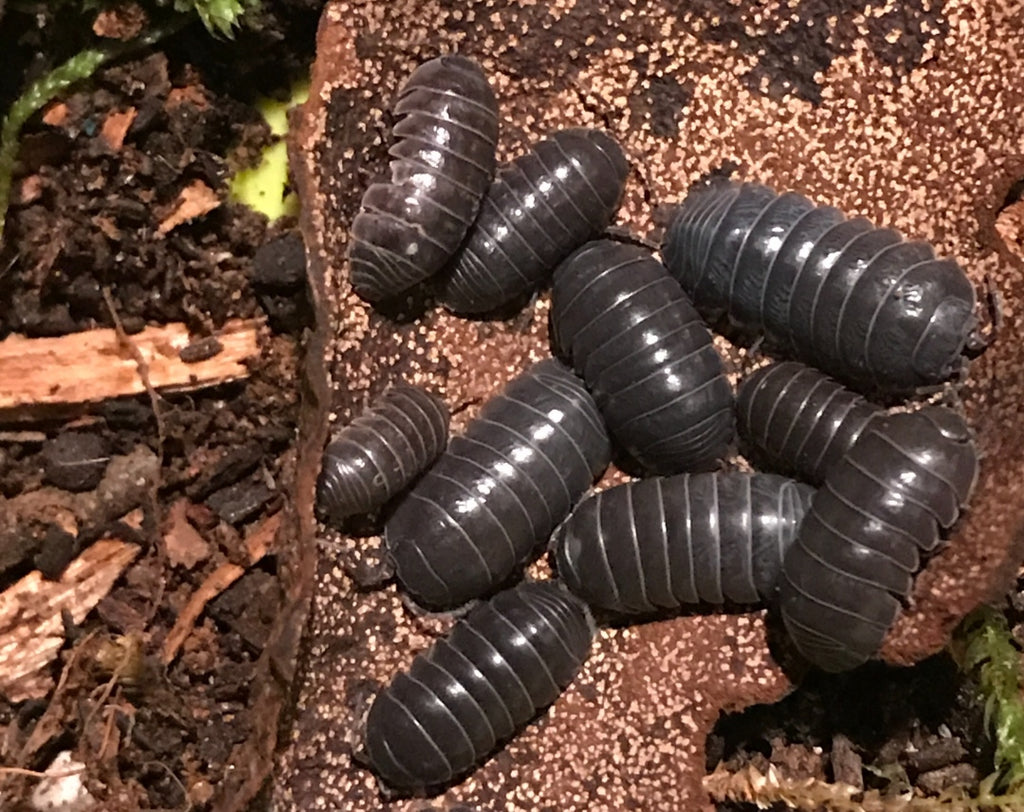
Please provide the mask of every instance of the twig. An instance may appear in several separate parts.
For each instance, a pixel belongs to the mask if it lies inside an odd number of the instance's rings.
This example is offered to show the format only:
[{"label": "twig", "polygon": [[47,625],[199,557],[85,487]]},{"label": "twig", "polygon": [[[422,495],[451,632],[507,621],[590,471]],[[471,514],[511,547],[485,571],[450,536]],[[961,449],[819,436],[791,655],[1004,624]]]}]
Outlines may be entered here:
[{"label": "twig", "polygon": [[[211,573],[191,597],[165,640],[161,655],[161,661],[166,666],[173,661],[208,603],[229,587],[246,572],[244,567],[229,562],[221,565]],[[278,512],[267,518],[260,527],[245,540],[250,566],[258,562],[268,552],[281,524],[281,513]]]},{"label": "twig", "polygon": [[[157,451],[158,459],[163,460],[163,451],[165,439],[165,427],[160,406],[160,398],[151,382],[149,364],[135,343],[128,335],[124,329],[108,286],[102,286],[102,294],[113,321],[120,345],[128,351],[136,362],[139,377],[149,397],[157,425],[158,437],[158,446]],[[160,483],[159,473],[154,485],[154,495],[158,489]]]}]

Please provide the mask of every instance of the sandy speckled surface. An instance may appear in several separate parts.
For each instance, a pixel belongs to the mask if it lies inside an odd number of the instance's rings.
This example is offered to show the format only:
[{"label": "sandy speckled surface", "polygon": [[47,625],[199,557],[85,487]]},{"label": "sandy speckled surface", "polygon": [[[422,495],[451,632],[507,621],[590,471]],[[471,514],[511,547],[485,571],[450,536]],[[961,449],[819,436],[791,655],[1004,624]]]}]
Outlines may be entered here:
[{"label": "sandy speckled surface", "polygon": [[[1024,176],[1024,58],[1018,44],[1024,16],[1020,3],[914,2],[851,6],[845,15],[827,16],[825,2],[759,4],[756,11],[714,0],[682,4],[656,0],[534,3],[350,2],[330,3],[322,24],[312,95],[292,150],[305,207],[304,225],[314,273],[330,320],[326,364],[335,388],[331,418],[345,420],[372,396],[402,376],[434,386],[457,409],[456,431],[491,392],[531,361],[546,357],[546,298],[509,323],[464,322],[433,308],[414,323],[398,324],[370,311],[348,291],[343,260],[348,226],[369,179],[385,167],[386,106],[401,80],[421,61],[454,47],[482,61],[502,107],[501,157],[509,157],[555,127],[605,126],[621,140],[634,165],[619,222],[644,235],[664,224],[665,212],[695,179],[708,172],[735,167],[736,175],[795,190],[926,240],[963,262],[975,282],[990,277],[1004,297],[1004,336],[975,366],[964,400],[986,457],[974,507],[947,551],[919,578],[913,608],[900,619],[883,652],[891,661],[910,662],[936,650],[960,615],[1014,574],[1024,506],[1024,440],[1018,428],[1024,385],[1024,353],[1016,339],[1024,287],[1021,262],[1006,251],[994,227],[995,216],[1013,183]],[[583,674],[550,712],[472,776],[431,803],[443,809],[676,810],[703,806],[704,738],[721,710],[779,698],[791,685],[769,654],[762,615],[692,616],[631,629],[603,631]],[[291,746],[283,754],[274,803],[279,810],[384,808],[372,777],[349,761],[353,733],[374,692],[445,626],[437,619],[418,619],[406,611],[393,587],[358,592],[338,564],[354,546],[340,537],[323,537]],[[424,801],[398,801],[388,808],[421,809]]]}]

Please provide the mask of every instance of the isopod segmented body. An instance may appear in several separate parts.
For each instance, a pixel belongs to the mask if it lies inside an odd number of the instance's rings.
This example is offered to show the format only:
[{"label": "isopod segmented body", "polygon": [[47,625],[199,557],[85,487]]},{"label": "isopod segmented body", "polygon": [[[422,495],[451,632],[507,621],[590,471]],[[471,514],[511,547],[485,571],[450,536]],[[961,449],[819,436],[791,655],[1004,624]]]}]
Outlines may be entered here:
[{"label": "isopod segmented body", "polygon": [[620,202],[629,166],[619,145],[605,131],[586,129],[566,129],[538,143],[500,172],[483,200],[479,215],[442,286],[440,297],[445,306],[457,313],[480,313],[494,310],[522,297],[541,286],[562,259],[608,226]]},{"label": "isopod segmented body", "polygon": [[571,682],[588,655],[595,630],[585,605],[556,582],[525,582],[477,605],[446,637],[415,658],[408,672],[399,673],[372,704],[366,724],[366,749],[371,764],[389,790],[412,793],[442,786],[483,760],[496,746],[520,731],[538,711],[551,704]]},{"label": "isopod segmented body", "polygon": [[395,143],[391,148],[390,183],[373,183],[363,197],[361,209],[353,223],[349,255],[352,285],[357,294],[372,303],[393,297],[438,272],[455,253],[478,212],[480,202],[492,179],[496,165],[495,152],[498,129],[496,100],[483,72],[474,61],[458,55],[447,55],[428,61],[414,71],[399,94],[394,112],[400,119],[394,128]]},{"label": "isopod segmented body", "polygon": [[872,418],[881,413],[881,409],[815,369],[796,362],[779,362],[754,371],[740,384],[737,394],[737,427],[744,451],[754,465],[796,477],[814,485],[820,485],[831,467],[840,460],[854,443]]},{"label": "isopod segmented body", "polygon": [[592,607],[618,614],[645,614],[691,604],[756,603],[771,598],[786,550],[794,539],[814,489],[779,475],[726,472],[693,474],[637,480],[602,491],[585,499],[556,531],[551,544],[552,559],[561,580]]},{"label": "isopod segmented body", "polygon": [[797,193],[776,194],[772,189],[756,184],[727,183],[703,187],[687,196],[668,230],[663,248],[666,266],[712,325],[727,321],[735,331],[764,336],[769,350],[809,363],[859,391],[900,394],[939,384],[962,370],[965,349],[980,346],[975,313],[976,292],[961,268],[953,260],[937,258],[928,243],[904,240],[895,230],[874,227],[866,218],[846,219],[837,208],[820,207]]},{"label": "isopod segmented body", "polygon": [[454,608],[494,590],[509,578],[549,536],[610,460],[610,442],[595,403],[579,378],[557,360],[550,359],[535,365],[508,384],[502,393],[489,400],[464,433],[452,439],[448,449],[402,501],[385,525],[386,545],[401,585],[421,606],[437,610]]},{"label": "isopod segmented body", "polygon": [[551,308],[552,337],[557,354],[569,361],[584,379],[595,398],[613,437],[643,468],[652,473],[669,474],[713,468],[726,453],[734,435],[734,396],[709,330],[683,292],[661,264],[644,249],[607,240],[590,242],[557,267],[554,277]]},{"label": "isopod segmented body", "polygon": [[378,509],[411,484],[443,451],[447,442],[449,415],[448,409],[440,398],[416,386],[401,384],[389,389],[363,413],[337,433],[325,450],[317,490],[318,507],[334,522],[340,522],[349,516],[369,513]]},{"label": "isopod segmented body", "polygon": [[889,415],[873,419],[847,454],[835,465],[814,497],[795,542],[786,554],[779,582],[779,606],[787,632],[805,659],[827,671],[843,671],[861,664],[876,653],[900,609],[900,599],[909,596],[921,551],[931,552],[941,543],[940,528],[951,528],[968,499],[977,475],[978,457],[969,428],[957,414],[945,407],[927,406],[916,412]]}]

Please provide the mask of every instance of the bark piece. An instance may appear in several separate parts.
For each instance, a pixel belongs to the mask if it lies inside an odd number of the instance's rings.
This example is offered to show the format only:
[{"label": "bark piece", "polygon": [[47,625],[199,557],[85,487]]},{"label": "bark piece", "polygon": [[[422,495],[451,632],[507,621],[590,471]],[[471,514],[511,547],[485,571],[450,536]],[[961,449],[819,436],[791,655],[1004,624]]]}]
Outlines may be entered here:
[{"label": "bark piece", "polygon": [[[1023,57],[1013,46],[1022,17],[1009,2],[944,4],[941,23],[910,12],[905,36],[895,47],[849,9],[825,25],[830,37],[780,41],[772,31],[793,30],[786,15],[814,14],[810,9],[774,11],[722,2],[682,5],[658,0],[494,6],[481,0],[454,7],[438,0],[332,0],[322,16],[311,92],[292,144],[292,164],[303,201],[303,228],[318,316],[334,331],[327,355],[336,389],[331,410],[342,423],[375,394],[402,378],[441,390],[452,407],[480,402],[531,362],[549,355],[545,295],[510,321],[467,321],[433,308],[412,319],[391,319],[351,295],[345,260],[350,224],[367,184],[387,173],[387,111],[396,90],[415,65],[436,54],[456,50],[482,61],[501,104],[503,159],[561,126],[601,126],[613,131],[635,163],[618,221],[641,236],[665,224],[667,211],[700,178],[728,171],[798,192],[932,243],[961,261],[976,284],[990,276],[1006,300],[1005,335],[974,365],[964,399],[985,460],[969,517],[916,583],[912,608],[901,617],[882,652],[888,661],[913,663],[941,648],[960,617],[1014,576],[1024,534],[1024,438],[1019,429],[1024,348],[1014,339],[1024,291],[1024,267],[1004,253],[993,222],[1010,186],[1024,174],[1024,91],[1018,79]],[[780,697],[791,685],[769,653],[762,615],[708,615],[603,632],[579,679],[543,718],[466,779],[433,802],[442,808],[598,810],[636,807],[654,812],[709,808],[709,792],[723,798],[853,797],[858,788],[750,774],[749,785],[767,787],[768,795],[744,795],[746,788],[703,786],[705,737],[720,712]],[[360,592],[326,554],[319,562],[308,649],[292,736],[279,768],[275,808],[406,809],[380,798],[373,776],[350,759],[361,713],[377,689],[433,639],[424,622],[408,614],[393,591]],[[751,357],[719,341],[739,372],[750,368]],[[301,593],[309,570],[295,570],[295,590]],[[993,93],[1006,114],[991,116]],[[455,433],[475,410],[456,415]],[[834,36],[848,39],[837,54]],[[296,493],[305,510],[310,494]]]}]

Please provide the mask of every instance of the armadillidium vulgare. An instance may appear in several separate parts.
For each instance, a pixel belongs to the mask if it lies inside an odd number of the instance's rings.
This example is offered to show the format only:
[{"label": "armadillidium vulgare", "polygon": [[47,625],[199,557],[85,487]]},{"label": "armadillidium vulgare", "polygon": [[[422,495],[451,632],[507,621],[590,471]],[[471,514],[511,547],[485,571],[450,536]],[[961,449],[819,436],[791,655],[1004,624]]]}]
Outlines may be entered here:
[{"label": "armadillidium vulgare", "polygon": [[418,604],[429,609],[451,609],[492,591],[508,579],[549,536],[610,460],[610,442],[595,403],[579,378],[557,360],[551,359],[533,365],[487,402],[463,434],[452,439],[448,449],[402,501],[385,525],[386,546],[400,583]]},{"label": "armadillidium vulgare", "polygon": [[951,528],[968,499],[977,475],[978,455],[969,428],[955,412],[941,406],[926,406],[917,412],[893,414],[873,419],[847,454],[833,468],[814,497],[795,542],[786,554],[779,582],[779,607],[787,632],[805,659],[827,671],[843,671],[862,664],[876,653],[911,589],[921,551],[932,552],[941,542],[940,528]]},{"label": "armadillidium vulgare", "polygon": [[449,415],[447,407],[438,397],[416,386],[401,384],[389,389],[363,413],[337,433],[325,450],[317,490],[318,507],[332,522],[339,523],[350,516],[370,513],[378,509],[412,483],[443,451],[447,442]]},{"label": "armadillidium vulgare", "polygon": [[814,491],[811,487],[777,475],[727,472],[682,475],[633,481],[589,496],[555,532],[551,546],[552,559],[560,578],[593,608],[617,614],[645,614],[691,604],[754,603],[765,601],[772,595],[785,553],[795,536]]},{"label": "armadillidium vulgare", "polygon": [[854,388],[868,393],[905,394],[942,383],[963,371],[965,351],[979,349],[984,343],[977,330],[975,289],[955,261],[937,258],[928,243],[905,240],[893,229],[877,228],[864,218],[846,219],[837,208],[820,207],[797,193],[779,194],[759,184],[720,183],[693,190],[679,207],[662,247],[666,265],[708,321],[749,336],[765,336],[768,351],[806,362]]},{"label": "armadillidium vulgare", "polygon": [[796,362],[779,362],[750,373],[737,390],[737,428],[744,452],[755,466],[792,476],[815,485],[822,484],[829,469],[843,457],[873,417],[881,413],[881,409],[815,369]]},{"label": "armadillidium vulgare", "polygon": [[501,171],[482,201],[480,213],[441,288],[440,299],[453,312],[470,314],[490,311],[522,298],[543,284],[557,265],[567,255],[609,225],[620,201],[629,167],[622,150],[611,136],[600,130],[568,128],[540,142]]},{"label": "armadillidium vulgare", "polygon": [[414,793],[442,786],[480,762],[500,744],[522,729],[540,710],[552,704],[573,679],[589,653],[595,631],[586,606],[557,582],[524,582],[481,603],[453,627],[450,634],[416,657],[408,671],[399,673],[376,698],[368,714],[366,726],[366,753],[386,789],[396,793]]},{"label": "armadillidium vulgare", "polygon": [[727,452],[734,435],[734,397],[709,330],[683,292],[659,262],[645,249],[608,240],[590,242],[557,267],[554,277],[551,308],[552,340],[557,353],[571,363],[587,383],[615,440],[649,473],[666,474],[712,469]]},{"label": "armadillidium vulgare", "polygon": [[455,253],[478,212],[480,201],[491,182],[496,164],[495,154],[498,125],[496,100],[483,72],[475,62],[461,55],[447,55],[428,61],[415,70],[400,92],[393,111],[399,119],[394,128],[395,144],[389,149],[391,182],[372,184],[364,195],[360,211],[353,223],[349,251],[351,282],[356,293],[371,303],[390,298],[438,272]]}]

